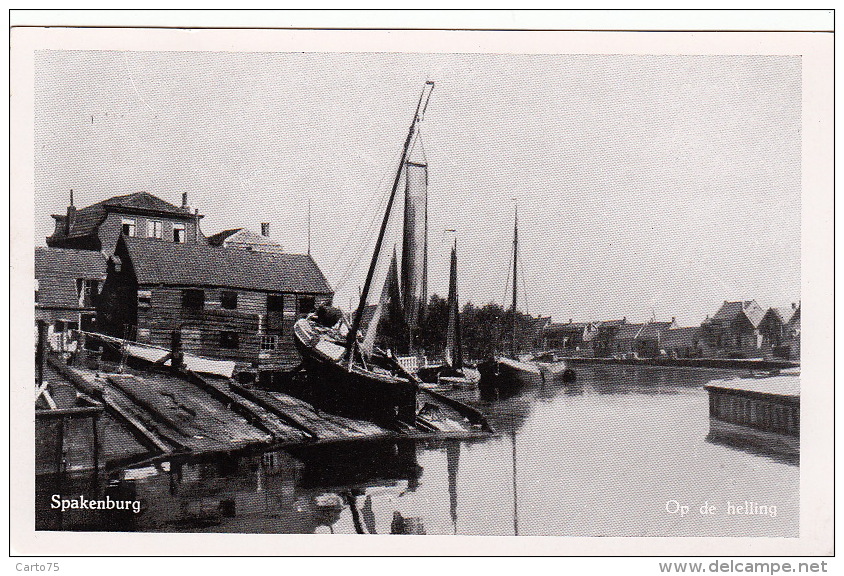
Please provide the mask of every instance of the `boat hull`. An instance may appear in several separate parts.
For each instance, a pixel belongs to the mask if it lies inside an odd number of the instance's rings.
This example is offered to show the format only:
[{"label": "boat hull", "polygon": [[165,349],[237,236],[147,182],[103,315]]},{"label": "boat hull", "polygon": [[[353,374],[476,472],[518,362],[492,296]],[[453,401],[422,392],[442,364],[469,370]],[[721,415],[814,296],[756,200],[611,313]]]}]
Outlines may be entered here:
[{"label": "boat hull", "polygon": [[416,373],[419,378],[425,383],[443,385],[460,388],[473,388],[477,387],[480,377],[480,373],[475,369],[466,367],[457,369],[444,365],[442,366],[428,367],[419,369]]},{"label": "boat hull", "polygon": [[356,364],[350,365],[335,355],[327,354],[319,346],[321,335],[310,326],[308,319],[301,319],[294,328],[294,342],[302,358],[308,379],[307,400],[326,411],[357,418],[362,418],[387,425],[401,422],[412,425],[415,421],[418,389],[416,382],[392,374],[366,370]]},{"label": "boat hull", "polygon": [[504,357],[499,357],[478,363],[478,370],[480,374],[479,388],[483,393],[502,394],[511,393],[527,387],[542,387],[546,382],[546,377],[537,365]]},{"label": "boat hull", "polygon": [[563,383],[568,383],[573,382],[576,378],[574,370],[569,367],[566,362],[562,361],[542,362],[537,361],[536,364],[543,375],[546,382]]}]

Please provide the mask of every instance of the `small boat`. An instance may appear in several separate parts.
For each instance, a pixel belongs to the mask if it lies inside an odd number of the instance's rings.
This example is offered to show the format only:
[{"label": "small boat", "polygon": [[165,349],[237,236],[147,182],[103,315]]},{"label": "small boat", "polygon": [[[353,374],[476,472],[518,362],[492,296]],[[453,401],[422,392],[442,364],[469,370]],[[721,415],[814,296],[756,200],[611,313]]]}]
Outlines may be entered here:
[{"label": "small boat", "polygon": [[563,362],[535,362],[531,356],[517,357],[517,315],[518,213],[516,208],[514,231],[512,272],[513,273],[511,347],[509,356],[501,355],[490,358],[477,365],[480,375],[479,389],[486,395],[510,394],[522,387],[543,386],[554,381],[571,381],[575,373]]},{"label": "small boat", "polygon": [[[363,339],[360,334],[367,301],[396,195],[404,169],[410,172],[409,152],[418,132],[434,83],[428,80],[424,87],[405,141],[400,162],[394,180],[356,312],[349,323],[338,309],[325,307],[295,323],[293,331],[294,340],[309,378],[313,378],[310,394],[326,409],[375,421],[389,426],[412,427],[417,424],[417,404],[420,380],[401,365],[393,353],[379,349],[375,344],[375,336],[381,312],[391,292],[390,285],[394,271],[389,274],[379,303]],[[391,267],[395,266],[395,255]]]},{"label": "small boat", "polygon": [[416,373],[423,382],[453,388],[475,388],[480,380],[480,373],[475,369],[465,365],[463,361],[463,356],[457,282],[457,244],[456,238],[452,247],[448,304],[448,322],[444,364],[420,368]]}]

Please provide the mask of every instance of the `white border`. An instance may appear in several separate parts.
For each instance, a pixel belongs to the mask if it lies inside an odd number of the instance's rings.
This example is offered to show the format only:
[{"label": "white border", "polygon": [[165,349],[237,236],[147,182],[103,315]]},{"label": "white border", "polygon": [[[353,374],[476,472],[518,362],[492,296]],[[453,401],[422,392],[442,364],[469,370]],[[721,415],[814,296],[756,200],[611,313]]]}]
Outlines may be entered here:
[{"label": "white border", "polygon": [[[48,29],[20,28],[12,30],[11,198],[11,284],[14,317],[10,318],[11,334],[24,335],[11,341],[12,375],[11,385],[12,489],[12,550],[18,554],[106,554],[333,555],[388,554],[575,555],[819,555],[832,553],[832,336],[833,332],[831,251],[832,227],[832,35],[820,33],[679,33],[415,31],[279,30]],[[620,538],[433,536],[411,538],[297,535],[280,537],[275,535],[72,533],[33,532],[33,495],[31,366],[33,235],[33,54],[36,49],[75,50],[177,50],[414,52],[696,54],[752,54],[803,55],[803,194],[802,198],[803,408],[800,538]]]}]

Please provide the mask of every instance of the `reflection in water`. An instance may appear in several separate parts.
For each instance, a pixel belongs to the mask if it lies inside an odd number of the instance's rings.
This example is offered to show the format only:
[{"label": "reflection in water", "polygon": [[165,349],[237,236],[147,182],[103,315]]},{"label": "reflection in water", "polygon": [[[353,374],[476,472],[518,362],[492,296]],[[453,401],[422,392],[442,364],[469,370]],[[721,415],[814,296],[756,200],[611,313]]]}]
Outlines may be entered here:
[{"label": "reflection in water", "polygon": [[[89,477],[37,478],[37,529],[66,530],[129,530],[175,532],[547,535],[602,536],[797,536],[800,473],[795,461],[773,457],[759,449],[738,448],[710,434],[707,393],[701,388],[707,381],[731,375],[724,371],[601,366],[579,369],[575,384],[524,391],[509,398],[485,399],[467,390],[463,399],[481,406],[501,435],[468,441],[385,441],[319,445],[262,454],[201,461],[182,460],[137,470],[125,470],[102,487],[101,493],[142,502],[141,514],[68,510],[63,513],[50,508],[51,495],[96,494]],[[746,501],[778,507],[777,517],[727,515],[727,504]],[[665,511],[669,499],[696,509],[706,501],[725,513],[679,517]]]}]

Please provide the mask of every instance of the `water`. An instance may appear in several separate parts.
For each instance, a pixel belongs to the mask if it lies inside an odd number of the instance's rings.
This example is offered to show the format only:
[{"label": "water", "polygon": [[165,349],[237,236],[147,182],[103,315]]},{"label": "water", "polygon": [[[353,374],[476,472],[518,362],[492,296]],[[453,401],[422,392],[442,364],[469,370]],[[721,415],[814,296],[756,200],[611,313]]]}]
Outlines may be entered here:
[{"label": "water", "polygon": [[[72,510],[60,516],[46,504],[55,489],[41,481],[37,498],[40,526],[52,529],[98,529],[168,532],[315,533],[404,533],[501,535],[626,536],[739,536],[798,537],[799,467],[774,453],[709,441],[708,399],[702,384],[729,374],[724,371],[611,366],[579,368],[576,385],[525,391],[515,397],[486,402],[476,397],[470,398],[487,412],[500,435],[472,441],[368,442],[201,462],[190,462],[126,471],[124,481],[110,489],[113,498],[139,499],[144,506],[141,514],[111,514],[109,522]],[[85,487],[64,485],[61,494],[83,493]]]}]

